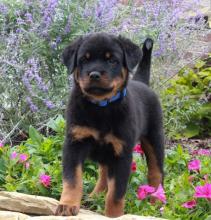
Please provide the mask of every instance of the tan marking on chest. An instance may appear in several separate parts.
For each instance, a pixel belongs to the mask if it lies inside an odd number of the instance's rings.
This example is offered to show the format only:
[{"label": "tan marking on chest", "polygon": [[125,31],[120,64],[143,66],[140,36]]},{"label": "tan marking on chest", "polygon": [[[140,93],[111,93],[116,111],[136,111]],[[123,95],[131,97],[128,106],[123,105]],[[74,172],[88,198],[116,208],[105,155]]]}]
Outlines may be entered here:
[{"label": "tan marking on chest", "polygon": [[115,136],[111,133],[110,133],[106,135],[104,139],[105,143],[110,144],[108,143],[112,144],[114,151],[116,156],[118,156],[122,153],[123,149],[124,141],[123,141]]},{"label": "tan marking on chest", "polygon": [[72,128],[70,132],[71,132],[73,139],[74,140],[80,140],[91,137],[95,139],[96,140],[100,139],[99,138],[99,133],[96,129],[85,126],[81,126],[77,125]]},{"label": "tan marking on chest", "polygon": [[86,126],[81,126],[77,125],[70,129],[72,137],[74,141],[80,141],[83,139],[92,137],[93,138],[100,143],[111,144],[113,147],[115,155],[118,156],[122,153],[123,149],[124,141],[115,136],[111,133],[106,134],[104,137],[100,137],[100,133],[97,129],[88,127]]}]

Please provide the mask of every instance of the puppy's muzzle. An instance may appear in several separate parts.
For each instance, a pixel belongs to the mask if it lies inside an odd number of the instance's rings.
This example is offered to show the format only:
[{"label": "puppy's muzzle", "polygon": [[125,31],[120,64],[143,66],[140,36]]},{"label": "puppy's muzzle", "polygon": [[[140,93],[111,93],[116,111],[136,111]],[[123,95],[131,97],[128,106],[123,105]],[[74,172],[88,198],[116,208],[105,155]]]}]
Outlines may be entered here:
[{"label": "puppy's muzzle", "polygon": [[99,81],[101,77],[101,73],[97,71],[92,71],[94,72],[90,72],[89,76],[90,80],[95,81]]}]

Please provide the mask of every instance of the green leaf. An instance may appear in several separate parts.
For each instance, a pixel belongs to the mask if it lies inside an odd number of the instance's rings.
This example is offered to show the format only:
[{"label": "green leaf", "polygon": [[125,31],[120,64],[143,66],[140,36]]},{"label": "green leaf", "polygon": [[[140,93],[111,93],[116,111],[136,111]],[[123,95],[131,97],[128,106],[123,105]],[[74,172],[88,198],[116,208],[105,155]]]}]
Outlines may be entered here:
[{"label": "green leaf", "polygon": [[178,143],[177,152],[180,156],[181,155],[183,154],[183,149],[180,143],[179,145]]},{"label": "green leaf", "polygon": [[195,67],[198,69],[202,67],[207,63],[201,60],[200,60],[196,62]]},{"label": "green leaf", "polygon": [[206,68],[208,69],[204,69],[199,72],[198,75],[202,77],[210,76],[211,74],[211,68]]},{"label": "green leaf", "polygon": [[43,137],[34,127],[30,125],[29,130],[29,137],[31,138],[33,142],[39,144],[40,145],[43,139]]},{"label": "green leaf", "polygon": [[58,115],[55,119],[51,118],[50,120],[47,124],[48,127],[57,132],[63,132],[64,130],[65,125],[65,121],[62,115]]},{"label": "green leaf", "polygon": [[194,124],[188,124],[185,130],[184,131],[184,136],[188,138],[189,138],[199,135],[199,133],[200,129],[198,125]]},{"label": "green leaf", "polygon": [[198,114],[205,115],[206,114],[210,114],[211,112],[211,103],[205,103],[205,105],[204,103],[198,111]]}]

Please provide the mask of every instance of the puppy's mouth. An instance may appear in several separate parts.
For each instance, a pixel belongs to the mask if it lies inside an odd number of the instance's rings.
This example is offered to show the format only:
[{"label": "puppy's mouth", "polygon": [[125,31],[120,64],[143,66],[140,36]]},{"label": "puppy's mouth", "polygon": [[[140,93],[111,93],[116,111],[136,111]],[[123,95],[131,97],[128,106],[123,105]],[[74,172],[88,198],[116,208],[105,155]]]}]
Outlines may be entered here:
[{"label": "puppy's mouth", "polygon": [[114,87],[107,87],[109,88],[95,86],[91,86],[89,87],[88,87],[84,89],[86,93],[96,95],[104,95],[108,93],[112,92],[113,88]]}]

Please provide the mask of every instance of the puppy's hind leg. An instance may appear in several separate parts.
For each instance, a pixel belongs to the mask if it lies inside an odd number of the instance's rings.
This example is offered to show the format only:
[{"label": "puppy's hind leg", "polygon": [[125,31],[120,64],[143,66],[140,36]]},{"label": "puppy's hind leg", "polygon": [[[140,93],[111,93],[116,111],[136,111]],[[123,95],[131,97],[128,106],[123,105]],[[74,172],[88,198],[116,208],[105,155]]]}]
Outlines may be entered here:
[{"label": "puppy's hind leg", "polygon": [[159,102],[156,98],[151,104],[149,111],[148,125],[147,128],[148,129],[147,134],[143,137],[141,137],[141,141],[143,149],[144,152],[146,157],[148,169],[148,184],[156,188],[160,185],[158,184],[163,184],[163,172],[164,150],[164,134],[163,130],[162,113],[161,107]]},{"label": "puppy's hind leg", "polygon": [[157,138],[156,142],[152,139],[145,137],[141,139],[142,147],[146,157],[148,169],[148,177],[147,175],[149,185],[154,187],[156,188],[161,184],[163,184],[163,165],[164,153],[162,137],[159,138],[156,134]]},{"label": "puppy's hind leg", "polygon": [[99,168],[99,174],[98,179],[96,185],[94,189],[89,196],[92,197],[94,195],[107,190],[107,183],[108,169],[106,165],[101,165],[100,163]]}]

